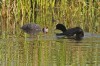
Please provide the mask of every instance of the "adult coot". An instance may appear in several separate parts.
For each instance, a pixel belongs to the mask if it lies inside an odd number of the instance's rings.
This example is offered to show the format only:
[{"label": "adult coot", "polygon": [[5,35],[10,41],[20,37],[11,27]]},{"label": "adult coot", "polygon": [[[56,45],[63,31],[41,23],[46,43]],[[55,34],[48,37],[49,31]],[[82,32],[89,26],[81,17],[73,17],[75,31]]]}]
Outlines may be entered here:
[{"label": "adult coot", "polygon": [[30,24],[26,24],[21,27],[22,30],[27,33],[31,35],[34,35],[40,32],[41,31],[41,27],[37,24],[31,23]]},{"label": "adult coot", "polygon": [[84,36],[84,32],[83,31],[80,27],[76,27],[67,29],[66,28],[63,24],[58,24],[56,25],[56,29],[63,31],[62,32],[62,33],[55,34],[57,35],[61,36],[59,35],[65,35],[69,38],[73,38],[77,40],[81,40]]}]

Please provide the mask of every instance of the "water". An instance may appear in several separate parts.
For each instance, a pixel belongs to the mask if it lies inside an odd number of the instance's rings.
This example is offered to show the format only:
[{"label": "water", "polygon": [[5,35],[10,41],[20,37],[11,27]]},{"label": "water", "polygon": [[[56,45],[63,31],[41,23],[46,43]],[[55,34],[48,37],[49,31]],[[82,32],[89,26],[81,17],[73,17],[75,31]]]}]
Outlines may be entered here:
[{"label": "water", "polygon": [[34,39],[29,37],[26,38],[22,37],[18,37],[12,36],[8,38],[0,39],[0,66],[100,66],[100,35],[87,33],[86,32],[85,36],[82,41],[77,41],[70,39],[64,39],[56,38],[56,36],[54,35],[38,35],[38,37]]}]

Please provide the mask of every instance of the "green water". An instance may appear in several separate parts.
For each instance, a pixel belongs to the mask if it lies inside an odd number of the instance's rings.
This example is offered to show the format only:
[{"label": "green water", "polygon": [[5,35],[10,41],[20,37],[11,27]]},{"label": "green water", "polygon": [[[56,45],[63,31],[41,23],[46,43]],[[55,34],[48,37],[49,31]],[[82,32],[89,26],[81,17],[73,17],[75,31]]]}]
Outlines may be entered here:
[{"label": "green water", "polygon": [[48,35],[50,36],[45,35],[41,35],[39,36],[38,34],[38,37],[34,39],[29,37],[25,38],[23,37],[11,36],[8,38],[4,38],[2,39],[1,37],[0,42],[0,66],[99,66],[100,64],[100,38],[98,37],[86,37],[81,41],[77,41],[70,39],[57,39],[56,36],[52,35],[54,36]]}]

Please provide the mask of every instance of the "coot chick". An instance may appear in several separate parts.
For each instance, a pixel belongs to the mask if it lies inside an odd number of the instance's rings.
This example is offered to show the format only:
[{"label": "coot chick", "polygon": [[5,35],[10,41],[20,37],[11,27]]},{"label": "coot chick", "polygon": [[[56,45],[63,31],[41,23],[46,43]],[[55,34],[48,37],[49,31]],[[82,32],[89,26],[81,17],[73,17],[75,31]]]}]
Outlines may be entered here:
[{"label": "coot chick", "polygon": [[37,24],[31,23],[30,24],[26,24],[21,27],[22,30],[27,33],[31,35],[34,35],[40,32],[41,31],[41,27]]},{"label": "coot chick", "polygon": [[45,32],[47,35],[48,31],[48,27],[44,27],[42,30],[44,34]]},{"label": "coot chick", "polygon": [[84,36],[84,32],[83,31],[80,27],[76,27],[67,29],[66,28],[63,24],[57,24],[56,27],[56,29],[63,31],[61,32],[63,33],[55,34],[59,36],[64,35],[68,37],[69,38],[73,38],[77,40],[81,40]]}]

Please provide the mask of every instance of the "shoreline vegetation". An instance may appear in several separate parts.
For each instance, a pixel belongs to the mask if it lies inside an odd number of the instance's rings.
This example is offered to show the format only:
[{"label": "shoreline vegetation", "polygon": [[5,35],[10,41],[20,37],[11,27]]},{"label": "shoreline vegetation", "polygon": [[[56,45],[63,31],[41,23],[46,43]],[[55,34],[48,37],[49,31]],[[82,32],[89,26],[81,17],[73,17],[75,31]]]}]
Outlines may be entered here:
[{"label": "shoreline vegetation", "polygon": [[0,13],[1,11],[0,18],[0,23],[1,27],[0,25],[1,34],[7,34],[5,33],[12,34],[18,34],[18,32],[21,32],[19,28],[23,25],[29,22],[37,23],[41,25],[42,27],[45,26],[49,26],[50,29],[52,29],[52,26],[56,26],[54,25],[58,23],[63,23],[66,27],[71,28],[71,27],[80,26],[84,31],[94,33],[100,33],[100,1],[98,0],[74,0],[76,1],[68,0],[1,0],[0,3]]}]

